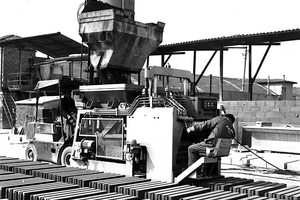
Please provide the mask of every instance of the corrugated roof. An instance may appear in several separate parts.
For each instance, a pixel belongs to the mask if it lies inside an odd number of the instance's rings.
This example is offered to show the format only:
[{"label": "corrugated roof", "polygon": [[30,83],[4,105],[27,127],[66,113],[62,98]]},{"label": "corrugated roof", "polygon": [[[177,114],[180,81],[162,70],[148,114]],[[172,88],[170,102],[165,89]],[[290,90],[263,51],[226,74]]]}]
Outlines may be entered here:
[{"label": "corrugated roof", "polygon": [[54,58],[68,56],[72,54],[80,54],[81,52],[86,53],[88,52],[88,47],[87,47],[64,35],[59,32],[56,33],[48,34],[29,37],[12,39],[6,38],[6,40],[3,36],[3,40],[0,40],[0,46],[14,45],[18,45],[20,44],[33,49],[41,52]]},{"label": "corrugated roof", "polygon": [[157,49],[153,54],[171,53],[171,52],[182,51],[207,50],[217,50],[222,47],[240,45],[271,44],[283,42],[287,41],[300,40],[300,29],[292,29],[288,30],[269,32],[249,34],[241,34],[230,36],[219,37],[215,38],[203,39],[191,41],[170,44],[160,45]]},{"label": "corrugated roof", "polygon": [[0,41],[4,41],[8,40],[17,39],[21,38],[21,37],[14,35],[5,35],[7,36],[2,36],[0,37]]}]

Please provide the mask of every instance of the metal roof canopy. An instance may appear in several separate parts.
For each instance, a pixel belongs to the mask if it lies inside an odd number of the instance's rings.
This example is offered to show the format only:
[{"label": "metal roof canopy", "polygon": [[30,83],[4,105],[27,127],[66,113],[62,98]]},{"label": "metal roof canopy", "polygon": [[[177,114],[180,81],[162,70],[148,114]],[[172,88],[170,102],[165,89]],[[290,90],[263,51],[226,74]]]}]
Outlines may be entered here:
[{"label": "metal roof canopy", "polygon": [[[196,68],[196,51],[215,51],[207,63],[198,79],[199,80],[194,79],[193,91],[195,95],[195,89],[197,84],[217,52],[220,51],[220,69],[219,100],[223,102],[223,58],[224,56],[223,51],[229,48],[235,48],[231,46],[248,46],[248,51],[249,57],[248,61],[249,69],[248,73],[249,77],[249,86],[250,100],[252,100],[252,90],[253,84],[272,45],[280,45],[280,42],[292,41],[296,40],[300,40],[300,29],[291,29],[293,30],[288,30],[271,32],[251,34],[235,35],[226,37],[222,37],[207,39],[178,43],[162,45],[157,48],[158,49],[151,54],[154,55],[162,55],[162,68],[167,64],[164,60],[164,55],[169,55],[168,60],[172,54],[181,51],[194,51],[193,69],[194,78],[195,76]],[[264,55],[260,63],[254,76],[252,77],[252,45],[266,45],[268,46]]]},{"label": "metal roof canopy", "polygon": [[76,54],[87,53],[89,48],[85,46],[68,37],[67,37],[59,32],[56,33],[48,34],[47,34],[29,37],[15,39],[9,40],[0,41],[0,46],[15,45],[19,45],[31,48],[34,50],[40,51],[42,53],[54,58],[68,56],[72,54]]}]

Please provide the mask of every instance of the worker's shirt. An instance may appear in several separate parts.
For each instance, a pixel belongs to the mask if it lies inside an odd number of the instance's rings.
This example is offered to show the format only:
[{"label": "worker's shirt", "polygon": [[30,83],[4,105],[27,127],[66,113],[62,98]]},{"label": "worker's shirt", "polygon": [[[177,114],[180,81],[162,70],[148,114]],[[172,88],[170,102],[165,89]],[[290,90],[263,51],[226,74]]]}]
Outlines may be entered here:
[{"label": "worker's shirt", "polygon": [[208,130],[211,132],[210,133],[207,139],[204,140],[205,145],[206,144],[215,146],[217,140],[215,139],[220,138],[234,138],[235,134],[232,122],[231,121],[231,120],[224,116],[220,116],[213,118],[210,120],[205,121],[193,124],[196,131],[203,131]]}]

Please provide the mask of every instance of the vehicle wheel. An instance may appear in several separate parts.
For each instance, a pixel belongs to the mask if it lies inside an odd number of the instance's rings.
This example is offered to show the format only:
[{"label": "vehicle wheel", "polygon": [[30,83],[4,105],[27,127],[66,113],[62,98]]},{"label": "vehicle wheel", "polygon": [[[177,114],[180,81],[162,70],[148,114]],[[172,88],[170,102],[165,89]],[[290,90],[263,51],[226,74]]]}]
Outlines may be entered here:
[{"label": "vehicle wheel", "polygon": [[38,161],[37,160],[37,151],[34,145],[35,144],[28,144],[25,151],[25,158],[26,160],[30,160],[34,162]]},{"label": "vehicle wheel", "polygon": [[72,147],[70,146],[68,146],[64,148],[62,152],[60,157],[60,161],[61,165],[66,166],[70,166],[71,157]]}]

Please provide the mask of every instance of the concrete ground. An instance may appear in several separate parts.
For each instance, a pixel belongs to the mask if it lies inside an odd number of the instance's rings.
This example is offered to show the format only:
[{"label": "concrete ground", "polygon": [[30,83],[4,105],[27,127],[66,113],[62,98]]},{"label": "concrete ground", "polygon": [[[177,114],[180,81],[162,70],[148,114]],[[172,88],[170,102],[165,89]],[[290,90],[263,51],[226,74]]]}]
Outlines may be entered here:
[{"label": "concrete ground", "polygon": [[245,150],[241,151],[237,148],[233,148],[230,153],[229,157],[222,157],[222,174],[226,177],[236,177],[252,179],[256,181],[267,181],[271,182],[284,183],[289,186],[296,185],[300,186],[300,155],[294,154],[279,153],[269,152],[257,152],[253,151],[253,153]]},{"label": "concrete ground", "polygon": [[[296,185],[300,186],[300,155],[294,154],[263,152],[262,153],[256,152],[257,156],[248,151],[240,147],[232,148],[229,157],[222,157],[222,175],[226,177],[238,177],[242,178],[253,179],[256,181],[267,181],[281,183],[285,183],[289,186],[292,185]],[[21,136],[15,135],[10,134],[10,130],[0,130],[0,155],[2,156],[13,157],[23,159],[25,158],[25,149],[27,145],[26,141],[25,136]]]}]

